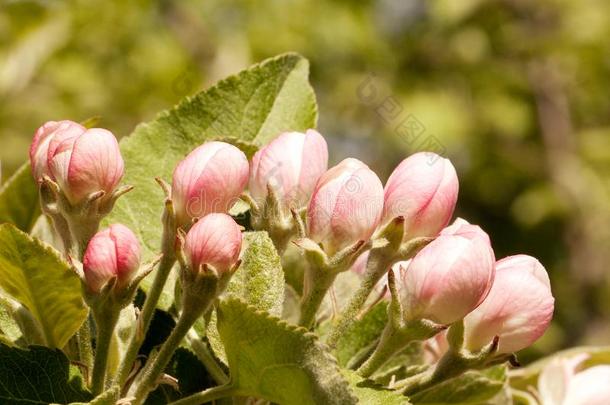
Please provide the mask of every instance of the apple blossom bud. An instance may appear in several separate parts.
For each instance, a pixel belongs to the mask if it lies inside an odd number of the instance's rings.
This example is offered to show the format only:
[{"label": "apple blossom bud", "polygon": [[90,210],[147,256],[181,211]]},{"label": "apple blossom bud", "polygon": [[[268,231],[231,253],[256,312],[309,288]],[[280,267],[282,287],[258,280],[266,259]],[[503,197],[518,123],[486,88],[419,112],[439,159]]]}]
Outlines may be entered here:
[{"label": "apple blossom bud", "polygon": [[456,204],[459,186],[457,175],[455,169],[449,160],[429,152],[418,152],[405,159],[398,165],[389,178],[385,187],[385,203],[382,223],[386,223],[399,216],[405,217],[405,238],[425,236],[436,236],[451,218]]},{"label": "apple blossom bud", "polygon": [[279,200],[287,207],[299,208],[306,205],[318,180],[327,169],[328,157],[327,145],[325,140],[317,131],[310,129],[306,133],[292,132],[283,133],[255,154],[253,158],[250,176],[249,189],[252,196],[259,204],[263,204],[267,196],[267,187],[271,186],[275,191]]},{"label": "apple blossom bud", "polygon": [[570,357],[563,357],[559,356],[550,361],[543,369],[538,379],[538,389],[541,405],[606,405],[610,397],[610,365],[593,366],[582,371],[578,371],[590,357],[586,352]]},{"label": "apple blossom bud", "polygon": [[184,252],[190,268],[194,271],[199,271],[203,265],[211,266],[220,274],[230,271],[237,262],[239,257],[242,241],[242,235],[239,227],[232,217],[226,214],[220,213],[213,213],[207,215],[200,219],[194,224],[186,235],[184,247]]},{"label": "apple blossom bud", "polygon": [[83,267],[86,283],[90,291],[95,292],[99,292],[104,285],[113,277],[117,277],[117,286],[122,287],[128,285],[140,266],[140,245],[137,239],[131,230],[125,226],[120,224],[114,224],[109,227],[97,233],[90,241],[85,252],[83,260]]},{"label": "apple blossom bud", "polygon": [[180,225],[189,224],[193,218],[198,218],[214,212],[227,212],[240,196],[244,189],[248,180],[249,167],[247,159],[243,152],[233,145],[223,142],[207,142],[195,149],[182,160],[174,170],[172,188],[172,198],[177,219]]},{"label": "apple blossom bud", "polygon": [[36,133],[30,148],[30,159],[34,176],[39,182],[43,175],[47,175],[57,183],[69,201],[73,204],[78,204],[94,192],[103,191],[108,195],[112,193],[120,181],[123,175],[124,167],[117,140],[112,133],[104,129],[97,128],[87,129],[76,123],[68,121],[50,122],[43,125]]},{"label": "apple blossom bud", "polygon": [[494,283],[485,301],[464,319],[465,329],[465,345],[467,349],[475,351],[490,343],[495,336],[499,336],[499,342],[498,353],[512,353],[528,347],[542,335],[549,325],[552,318],[554,307],[554,299],[552,295],[548,276],[544,268],[535,258],[524,255],[518,255],[505,258],[496,262],[496,275]]},{"label": "apple blossom bud", "polygon": [[397,282],[398,291],[406,319],[428,319],[440,324],[451,324],[461,319],[478,306],[485,298],[489,292],[494,279],[494,265],[495,259],[488,235],[477,226],[468,224],[455,234],[442,234],[420,251],[407,266],[398,264],[401,275],[400,282]]},{"label": "apple blossom bud", "polygon": [[315,241],[322,244],[329,254],[336,252],[360,240],[365,241],[369,239],[379,223],[383,208],[383,187],[377,175],[358,159],[348,158],[326,172],[319,180],[314,190],[307,213],[308,236]]},{"label": "apple blossom bud", "polygon": [[51,157],[49,153],[49,145],[53,139],[55,144],[64,139],[77,137],[86,131],[86,128],[75,122],[67,120],[61,121],[51,121],[47,122],[40,127],[35,134],[29,150],[30,163],[32,168],[32,173],[35,179],[40,182],[44,175],[52,177],[48,164]]}]

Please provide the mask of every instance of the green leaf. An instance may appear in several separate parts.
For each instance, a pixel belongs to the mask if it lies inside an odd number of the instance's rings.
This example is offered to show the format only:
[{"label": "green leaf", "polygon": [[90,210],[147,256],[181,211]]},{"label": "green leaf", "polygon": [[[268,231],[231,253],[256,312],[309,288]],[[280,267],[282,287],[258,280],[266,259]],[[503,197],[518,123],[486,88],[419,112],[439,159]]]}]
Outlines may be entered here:
[{"label": "green leaf", "polygon": [[9,344],[13,344],[20,340],[23,336],[20,328],[18,324],[12,315],[10,310],[0,303],[0,335],[2,338],[4,343]]},{"label": "green leaf", "polygon": [[88,401],[93,397],[83,386],[83,379],[76,367],[71,367],[67,358],[60,350],[53,350],[39,346],[33,346],[26,350],[0,344],[0,403],[17,405],[22,404],[46,404],[53,403],[66,404],[72,402],[81,402]]},{"label": "green leaf", "polygon": [[[285,281],[280,258],[270,238],[266,232],[245,232],[244,237],[244,249],[242,255],[242,264],[231,279],[224,296],[238,298],[260,310],[264,310],[275,316],[280,316],[282,312],[284,297]],[[226,356],[218,332],[216,315],[214,311],[210,317],[205,334],[216,356],[226,364]]]},{"label": "green leaf", "polygon": [[240,267],[232,277],[226,292],[227,296],[236,297],[260,310],[264,310],[275,316],[280,316],[282,311],[284,296],[284,276],[280,258],[270,238],[266,232],[245,232],[244,236],[242,262]]},{"label": "green leaf", "polygon": [[432,404],[436,405],[457,404],[478,404],[490,400],[500,393],[505,386],[507,377],[506,366],[500,365],[481,371],[471,371],[466,373],[459,377],[447,381],[422,392],[413,395],[410,399],[415,404]]},{"label": "green leaf", "polygon": [[567,349],[541,359],[525,367],[513,370],[511,370],[509,374],[511,386],[525,391],[530,386],[536,387],[538,376],[545,366],[555,358],[563,358],[572,357],[579,354],[585,353],[589,356],[583,363],[583,368],[591,367],[600,364],[610,364],[610,346],[585,346]]},{"label": "green leaf", "polygon": [[0,287],[9,295],[22,304],[29,310],[40,326],[48,346],[61,348],[78,329],[88,314],[82,299],[80,282],[77,275],[70,269],[68,264],[62,259],[57,251],[24,233],[10,224],[2,224],[0,228]]},{"label": "green leaf", "polygon": [[326,404],[353,404],[357,402],[345,379],[340,373],[335,360],[320,343],[315,335],[302,328],[290,325],[283,321],[235,299],[220,302],[218,313],[218,329],[227,354],[232,380],[240,394],[247,396],[254,396],[285,405]]},{"label": "green leaf", "polygon": [[344,366],[358,353],[369,346],[378,339],[382,332],[388,319],[387,312],[387,302],[381,302],[377,304],[359,320],[353,323],[337,343],[335,354],[340,365]]},{"label": "green leaf", "polygon": [[0,223],[12,223],[20,229],[26,232],[30,231],[36,220],[40,215],[40,209],[37,186],[32,176],[29,163],[26,162],[18,169],[0,189]]},{"label": "green leaf", "polygon": [[[105,223],[123,223],[135,231],[143,245],[143,260],[150,260],[157,254],[160,244],[162,211],[164,196],[153,178],[160,177],[170,182],[174,167],[191,150],[208,140],[236,141],[237,145],[250,154],[259,146],[264,144],[284,130],[303,130],[316,126],[317,110],[313,90],[308,82],[309,66],[307,60],[296,54],[289,53],[267,60],[224,80],[207,90],[186,99],[173,109],[163,112],[152,122],[139,125],[132,134],[121,141],[121,151],[126,163],[124,183],[135,186],[134,190],[120,199]],[[173,282],[166,285],[159,307],[166,310],[172,305]],[[141,286],[146,292],[153,280],[152,275],[143,281]]]},{"label": "green leaf", "polygon": [[350,384],[352,390],[359,399],[359,403],[369,405],[406,405],[410,403],[406,397],[394,391],[389,390],[379,386],[368,380],[364,380],[353,371],[344,369],[342,372]]}]

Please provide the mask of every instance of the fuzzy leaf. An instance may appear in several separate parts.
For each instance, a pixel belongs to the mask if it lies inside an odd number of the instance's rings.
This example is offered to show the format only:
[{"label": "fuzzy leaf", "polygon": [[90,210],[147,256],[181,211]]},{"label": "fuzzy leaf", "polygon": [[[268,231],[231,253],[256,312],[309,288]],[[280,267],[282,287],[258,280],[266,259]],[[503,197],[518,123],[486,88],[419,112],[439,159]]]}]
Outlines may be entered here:
[{"label": "fuzzy leaf", "polygon": [[353,404],[357,402],[346,380],[341,374],[334,358],[328,354],[324,345],[320,344],[316,336],[302,328],[290,325],[283,321],[235,299],[220,302],[218,313],[218,327],[222,341],[226,349],[232,380],[242,395],[263,398],[269,401],[285,405],[326,404]]},{"label": "fuzzy leaf", "polygon": [[389,390],[379,386],[368,380],[364,380],[354,372],[349,370],[342,370],[344,375],[350,384],[352,390],[358,398],[360,404],[373,405],[406,405],[410,403],[406,397],[394,391]]},{"label": "fuzzy leaf", "polygon": [[61,348],[78,329],[88,314],[82,299],[80,282],[77,276],[61,258],[57,251],[24,233],[10,224],[2,224],[0,228],[0,288],[22,304],[29,310],[40,326],[48,346]]},{"label": "fuzzy leaf", "polygon": [[26,162],[16,171],[0,189],[0,223],[12,223],[20,229],[26,232],[30,231],[36,220],[40,215],[40,209],[37,186],[32,176],[29,163]]},{"label": "fuzzy leaf", "polygon": [[[120,199],[106,223],[123,223],[135,231],[143,244],[143,260],[150,260],[159,250],[161,230],[161,218],[164,196],[153,178],[160,177],[170,182],[174,167],[191,150],[208,140],[239,140],[235,143],[250,154],[257,148],[285,130],[302,130],[315,127],[317,114],[315,96],[308,82],[309,65],[305,59],[296,54],[286,54],[265,61],[226,79],[193,97],[187,98],[174,108],[161,113],[154,121],[139,125],[132,134],[121,141],[121,151],[126,163],[124,183],[135,186],[134,190]],[[159,306],[165,310],[172,304],[171,283],[169,282]],[[142,282],[142,288],[146,291],[152,282],[151,276]]]},{"label": "fuzzy leaf", "polygon": [[474,371],[468,372],[461,376],[447,381],[422,392],[413,395],[410,399],[415,404],[432,404],[436,405],[457,404],[479,404],[491,399],[501,392],[505,385],[507,376],[505,365],[500,365],[480,372]]},{"label": "fuzzy leaf", "polygon": [[280,259],[271,239],[266,232],[245,232],[244,237],[244,244],[241,266],[232,277],[227,289],[227,296],[236,297],[260,310],[264,310],[275,316],[281,316],[284,296],[284,276]]},{"label": "fuzzy leaf", "polygon": [[27,350],[9,347],[0,343],[0,403],[17,405],[22,404],[46,404],[53,403],[66,404],[72,402],[81,402],[88,401],[93,397],[83,386],[83,380],[78,368],[70,366],[67,357],[60,351],[34,345]]}]

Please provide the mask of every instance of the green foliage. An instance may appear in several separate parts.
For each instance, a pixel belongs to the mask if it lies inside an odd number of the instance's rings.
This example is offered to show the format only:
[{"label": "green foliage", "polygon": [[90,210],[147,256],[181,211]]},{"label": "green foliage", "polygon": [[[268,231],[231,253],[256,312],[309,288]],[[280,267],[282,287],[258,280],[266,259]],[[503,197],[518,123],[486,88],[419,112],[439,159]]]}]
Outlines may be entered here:
[{"label": "green foliage", "polygon": [[0,189],[0,223],[12,223],[18,228],[26,232],[30,231],[40,214],[40,207],[38,197],[38,190],[31,173],[31,169],[29,163],[24,163]]},{"label": "green foliage", "polygon": [[375,384],[368,380],[364,380],[354,372],[349,370],[342,370],[342,372],[350,384],[352,390],[358,399],[360,404],[373,405],[406,405],[410,403],[406,397],[396,392],[386,389]]},{"label": "green foliage", "polygon": [[349,404],[357,401],[350,389],[346,380],[340,373],[336,362],[326,351],[325,347],[319,343],[316,336],[302,328],[292,326],[238,300],[232,299],[221,303],[218,312],[218,328],[226,351],[231,372],[232,381],[242,394],[256,396],[270,401],[287,405],[296,404]]},{"label": "green foliage", "polygon": [[77,368],[69,365],[68,358],[60,351],[34,345],[27,350],[9,347],[0,343],[0,403],[16,405],[57,403],[62,404],[87,401],[93,397],[83,386],[83,379]]},{"label": "green foliage", "polygon": [[24,305],[31,313],[38,323],[49,347],[63,347],[71,336],[77,331],[87,315],[87,311],[82,300],[80,282],[77,276],[55,250],[22,232],[10,224],[2,224],[0,228],[0,286],[5,292]]},{"label": "green foliage", "polygon": [[415,404],[432,404],[436,405],[457,404],[479,404],[489,400],[496,396],[505,387],[507,377],[506,368],[503,364],[480,372],[473,371],[468,372],[459,377],[447,381],[437,385],[429,389],[414,395],[409,399]]},{"label": "green foliage", "polygon": [[227,288],[227,296],[238,298],[260,310],[264,310],[275,316],[281,316],[284,294],[284,275],[281,264],[280,258],[270,238],[266,232],[245,232],[244,236],[242,260],[241,266],[232,277]]}]

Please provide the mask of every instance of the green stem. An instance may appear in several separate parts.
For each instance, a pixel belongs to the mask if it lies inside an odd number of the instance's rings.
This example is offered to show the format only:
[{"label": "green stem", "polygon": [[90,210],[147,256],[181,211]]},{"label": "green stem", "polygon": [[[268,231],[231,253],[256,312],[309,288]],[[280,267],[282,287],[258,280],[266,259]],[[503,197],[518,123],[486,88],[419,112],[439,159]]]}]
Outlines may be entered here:
[{"label": "green stem", "polygon": [[191,328],[187,335],[187,339],[191,347],[200,361],[203,363],[211,377],[219,384],[225,384],[229,382],[229,378],[214,357],[214,355],[210,352],[209,348]]},{"label": "green stem", "polygon": [[374,352],[360,367],[356,372],[363,377],[369,377],[389,360],[394,354],[403,349],[413,340],[409,333],[409,331],[405,329],[399,329],[392,327],[391,323],[388,323],[385,328],[378,344]]},{"label": "green stem", "polygon": [[141,380],[138,384],[134,394],[135,399],[132,404],[139,404],[143,403],[149,393],[156,387],[158,379],[162,374],[165,368],[170,361],[173,354],[181,342],[202,312],[208,308],[209,304],[200,310],[191,311],[185,309],[180,316],[175,326],[170,335],[163,344],[157,355],[153,358],[151,363],[146,366]]},{"label": "green stem", "polygon": [[96,349],[92,375],[92,379],[91,390],[94,396],[98,395],[105,389],[108,354],[115,326],[118,320],[118,313],[114,313],[100,314],[95,317],[97,329]]},{"label": "green stem", "polygon": [[411,395],[425,390],[435,385],[461,375],[470,368],[467,360],[465,360],[458,354],[450,350],[442,357],[433,369],[412,380],[407,379],[405,384],[401,384],[404,388],[402,392],[406,395]]},{"label": "green stem", "polygon": [[80,362],[86,366],[88,370],[91,370],[93,366],[93,352],[91,340],[91,330],[90,317],[88,316],[82,325],[77,333],[78,337],[79,357]]},{"label": "green stem", "polygon": [[128,378],[138,354],[138,352],[144,340],[164,286],[176,260],[174,255],[164,254],[159,265],[153,284],[149,290],[143,307],[137,321],[137,325],[130,341],[117,376],[117,381],[118,385],[123,386]]},{"label": "green stem", "polygon": [[222,398],[238,395],[238,390],[231,384],[213,387],[171,403],[168,405],[197,405],[207,403]]},{"label": "green stem", "polygon": [[369,296],[381,278],[385,275],[387,270],[393,262],[393,255],[385,254],[381,254],[375,250],[371,250],[367,265],[367,270],[359,288],[339,315],[332,328],[328,338],[327,343],[331,348],[335,347],[341,337],[357,317],[365,304]]},{"label": "green stem", "polygon": [[299,325],[309,329],[312,328],[315,323],[316,314],[319,309],[328,290],[336,278],[337,273],[333,273],[329,272],[324,269],[315,268],[309,268],[313,273],[307,281],[308,285],[305,289],[300,306],[301,310],[299,322]]}]

